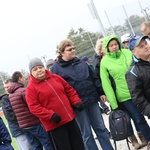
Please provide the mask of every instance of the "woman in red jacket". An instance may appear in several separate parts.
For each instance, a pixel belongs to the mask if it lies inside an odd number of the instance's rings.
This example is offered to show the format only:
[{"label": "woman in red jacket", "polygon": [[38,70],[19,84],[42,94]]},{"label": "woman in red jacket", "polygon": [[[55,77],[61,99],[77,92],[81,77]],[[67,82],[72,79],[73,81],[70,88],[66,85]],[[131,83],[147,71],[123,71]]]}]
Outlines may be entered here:
[{"label": "woman in red jacket", "polygon": [[26,97],[27,103],[31,112],[32,113],[39,118],[46,130],[52,137],[54,144],[58,150],[84,150],[84,146],[81,134],[79,129],[75,120],[75,114],[73,108],[76,109],[76,108],[80,111],[84,108],[81,100],[78,96],[75,90],[61,77],[46,70],[45,70],[44,66],[42,62],[39,58],[35,58],[31,60],[30,61],[29,66],[30,74],[27,88],[26,89]]}]

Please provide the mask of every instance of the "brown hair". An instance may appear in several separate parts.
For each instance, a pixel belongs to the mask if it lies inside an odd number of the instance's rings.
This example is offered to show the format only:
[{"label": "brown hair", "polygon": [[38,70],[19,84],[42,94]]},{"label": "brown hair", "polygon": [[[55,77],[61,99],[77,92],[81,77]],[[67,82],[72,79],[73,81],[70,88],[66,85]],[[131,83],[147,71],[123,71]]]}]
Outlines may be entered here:
[{"label": "brown hair", "polygon": [[8,84],[8,83],[12,82],[12,79],[8,79],[4,81],[4,84]]},{"label": "brown hair", "polygon": [[64,49],[68,46],[73,46],[74,44],[70,39],[66,39],[62,41],[61,41],[59,45],[58,46],[58,51],[57,51],[59,54],[60,56],[63,51],[64,53]]},{"label": "brown hair", "polygon": [[24,76],[22,74],[20,71],[15,71],[12,76],[12,82],[18,82],[19,78]]},{"label": "brown hair", "polygon": [[140,29],[143,35],[148,35],[150,32],[150,21],[145,21],[140,25]]}]

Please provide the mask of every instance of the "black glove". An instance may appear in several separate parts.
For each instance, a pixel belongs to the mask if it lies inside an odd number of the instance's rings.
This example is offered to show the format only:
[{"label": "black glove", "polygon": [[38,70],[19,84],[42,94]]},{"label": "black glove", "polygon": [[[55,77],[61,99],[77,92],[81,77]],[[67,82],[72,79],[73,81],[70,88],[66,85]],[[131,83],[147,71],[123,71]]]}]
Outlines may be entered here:
[{"label": "black glove", "polygon": [[61,116],[57,115],[59,114],[54,113],[51,118],[51,120],[53,120],[57,125],[61,120]]},{"label": "black glove", "polygon": [[81,111],[84,109],[84,106],[82,102],[79,102],[75,105],[78,110]]}]

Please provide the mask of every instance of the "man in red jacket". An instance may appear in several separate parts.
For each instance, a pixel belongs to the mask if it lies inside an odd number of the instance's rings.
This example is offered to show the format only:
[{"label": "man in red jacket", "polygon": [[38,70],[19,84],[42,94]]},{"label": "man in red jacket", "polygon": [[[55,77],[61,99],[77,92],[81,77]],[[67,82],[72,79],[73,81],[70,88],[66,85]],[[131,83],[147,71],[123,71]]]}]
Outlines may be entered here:
[{"label": "man in red jacket", "polygon": [[62,150],[84,150],[84,146],[81,134],[78,126],[75,120],[75,114],[73,108],[76,109],[76,108],[80,111],[84,109],[81,99],[78,96],[75,90],[61,77],[59,75],[53,74],[45,69],[43,64],[41,60],[39,58],[35,58],[31,60],[30,61],[29,66],[30,74],[27,88],[26,89],[26,95],[27,103],[31,112],[36,116],[39,118],[46,130],[52,137],[55,145],[57,149]]}]

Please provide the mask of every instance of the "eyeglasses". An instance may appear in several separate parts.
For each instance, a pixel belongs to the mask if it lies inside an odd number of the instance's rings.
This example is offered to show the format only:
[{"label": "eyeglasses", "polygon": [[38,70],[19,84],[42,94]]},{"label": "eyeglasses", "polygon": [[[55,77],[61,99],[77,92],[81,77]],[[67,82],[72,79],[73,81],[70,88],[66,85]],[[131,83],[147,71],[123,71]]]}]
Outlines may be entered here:
[{"label": "eyeglasses", "polygon": [[72,47],[66,50],[64,51],[70,51],[75,50],[76,47]]}]

